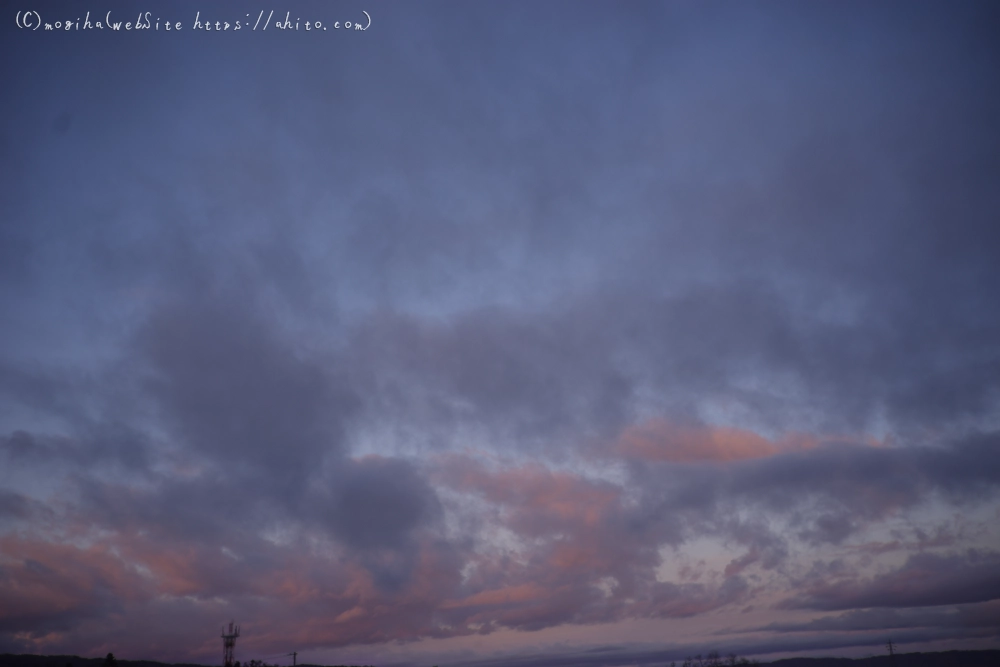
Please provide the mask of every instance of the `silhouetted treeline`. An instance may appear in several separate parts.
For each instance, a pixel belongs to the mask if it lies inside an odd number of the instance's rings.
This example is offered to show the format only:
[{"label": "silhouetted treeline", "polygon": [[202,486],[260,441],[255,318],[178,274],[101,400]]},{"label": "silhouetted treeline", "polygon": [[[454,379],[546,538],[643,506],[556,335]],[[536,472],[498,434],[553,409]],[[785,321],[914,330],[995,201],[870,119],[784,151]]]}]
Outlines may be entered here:
[{"label": "silhouetted treeline", "polygon": [[[84,658],[77,656],[60,655],[56,656],[46,656],[26,654],[19,655],[9,654],[0,654],[0,667],[103,667],[107,664],[107,657],[91,658]],[[206,666],[187,663],[168,665],[160,662],[143,660],[136,661],[116,659],[114,663],[116,667],[204,667]]]},{"label": "silhouetted treeline", "polygon": [[[0,667],[106,667],[107,657],[93,658],[84,658],[77,656],[69,656],[63,655],[55,656],[0,654]],[[131,660],[115,659],[115,667],[205,667],[205,665],[188,663],[166,663],[144,660]],[[344,665],[323,666],[299,663],[297,667],[374,667],[372,666]],[[240,663],[245,667],[249,667],[251,661]],[[267,663],[255,661],[259,666]],[[218,663],[212,663],[213,667]]]},{"label": "silhouetted treeline", "polygon": [[[242,663],[239,661],[235,661],[235,667],[286,667],[282,665],[273,664],[258,660],[252,660]],[[375,666],[337,665],[327,666],[307,664],[308,663],[298,663],[297,667],[373,667]],[[162,667],[174,667],[169,665],[165,665]]]},{"label": "silhouetted treeline", "polygon": [[784,659],[764,664],[760,667],[997,667],[1000,663],[1000,650],[981,650],[979,651],[956,651],[925,653],[897,653],[893,656],[885,655],[854,659],[844,658],[796,658]]},{"label": "silhouetted treeline", "polygon": [[[285,665],[281,665],[273,664],[262,661],[254,660],[242,663],[236,661],[236,667],[285,667]],[[296,667],[373,667],[375,666],[338,665],[326,666],[309,664],[307,663],[298,663]],[[161,667],[174,667],[170,665],[165,665]]]},{"label": "silhouetted treeline", "polygon": [[[727,656],[722,656],[717,652],[713,651],[706,656],[698,655],[686,659],[681,663],[681,667],[740,667],[755,666],[759,664],[756,660],[752,661],[744,657],[739,657],[734,654],[730,654]],[[673,661],[669,667],[677,667],[677,663]]]},{"label": "silhouetted treeline", "polygon": [[[791,658],[760,664],[761,667],[1000,667],[1000,650],[982,650],[978,651],[954,651],[930,653],[898,653],[891,658],[887,655],[856,659],[842,658]],[[104,667],[107,658],[83,658],[76,656],[51,656],[0,654],[0,667]],[[691,659],[691,667],[698,667],[699,663],[704,667],[726,667],[732,660],[737,665],[744,664],[740,658],[722,657],[711,653],[708,657]],[[143,660],[138,661],[117,659],[115,667],[206,667],[189,663],[172,664]],[[324,667],[317,665],[301,664],[297,667]],[[330,667],[363,667],[359,666],[335,665]],[[682,667],[683,661],[674,666]],[[250,660],[241,664],[248,665]]]}]

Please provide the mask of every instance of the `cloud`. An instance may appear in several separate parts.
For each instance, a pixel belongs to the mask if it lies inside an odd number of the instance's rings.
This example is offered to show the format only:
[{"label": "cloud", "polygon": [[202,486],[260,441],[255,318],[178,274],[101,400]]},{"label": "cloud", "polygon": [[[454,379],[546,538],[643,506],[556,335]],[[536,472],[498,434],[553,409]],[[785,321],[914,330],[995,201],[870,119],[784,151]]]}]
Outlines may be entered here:
[{"label": "cloud", "polygon": [[703,462],[681,464],[632,460],[629,465],[634,494],[641,499],[631,520],[666,529],[674,544],[700,533],[732,535],[735,528],[742,525],[750,541],[765,539],[774,555],[786,552],[780,545],[789,535],[775,541],[772,530],[758,528],[731,519],[747,512],[760,512],[772,520],[783,519],[796,537],[814,545],[843,543],[850,537],[898,512],[923,507],[938,494],[956,503],[976,503],[995,496],[1000,477],[996,468],[996,434],[981,434],[938,447],[885,447],[829,442],[812,449],[786,452],[763,458],[735,461],[723,466]]},{"label": "cloud", "polygon": [[32,468],[41,464],[59,464],[89,468],[99,465],[115,464],[134,473],[146,473],[151,463],[150,444],[145,434],[123,424],[115,423],[98,423],[81,427],[75,437],[36,435],[21,430],[15,431],[7,436],[0,436],[0,449],[11,464]]},{"label": "cloud", "polygon": [[416,527],[438,517],[440,511],[434,491],[412,466],[405,461],[368,457],[338,471],[340,478],[333,481],[332,504],[326,515],[335,534],[348,543],[361,549],[385,547],[398,549]]},{"label": "cloud", "polygon": [[842,575],[832,580],[821,574],[798,584],[802,592],[784,601],[781,606],[788,608],[807,608],[825,610],[839,610],[877,607],[881,608],[914,607],[985,602],[1000,598],[1000,552],[971,550],[964,553],[945,556],[928,553],[912,554],[903,566],[896,570],[867,579],[861,579]]},{"label": "cloud", "polygon": [[780,442],[774,442],[751,431],[744,429],[673,424],[663,420],[654,420],[626,430],[618,441],[617,452],[626,457],[652,461],[664,461],[680,463],[702,461],[732,461],[768,457],[783,451],[791,451],[813,447],[818,444],[816,440],[804,434],[787,436]]},{"label": "cloud", "polygon": [[371,398],[374,405],[397,420],[418,424],[432,434],[440,430],[446,439],[454,426],[469,423],[480,425],[517,444],[554,447],[580,429],[594,428],[598,433],[614,432],[623,422],[632,385],[615,364],[595,353],[609,344],[601,328],[580,326],[577,312],[554,312],[544,316],[545,325],[508,308],[477,308],[446,323],[424,320],[404,313],[376,312],[355,327],[352,338],[352,356],[377,388]]},{"label": "cloud", "polygon": [[[533,630],[566,622],[586,622],[642,617],[686,617],[743,600],[749,589],[745,581],[729,573],[722,584],[678,584],[656,581],[654,569],[660,563],[659,546],[670,539],[671,522],[643,522],[642,509],[631,506],[622,487],[568,473],[550,471],[536,465],[491,470],[470,457],[447,457],[436,480],[452,489],[482,498],[496,508],[496,514],[479,512],[479,517],[493,516],[477,536],[483,550],[490,546],[492,534],[502,527],[523,542],[516,552],[480,551],[466,585],[491,588],[450,604],[451,608],[499,604],[507,610],[492,617],[500,625]],[[472,623],[491,618],[481,613]],[[507,585],[492,589],[500,581]]]},{"label": "cloud", "polygon": [[317,513],[319,519],[328,529],[331,535],[342,544],[361,553],[363,561],[379,585],[389,590],[397,590],[411,581],[420,553],[419,531],[434,533],[435,526],[439,526],[442,516],[440,504],[434,490],[412,464],[406,461],[376,457],[367,457],[357,461],[346,461],[337,469],[335,477],[326,482],[330,489],[309,501],[324,505]]},{"label": "cloud", "polygon": [[[617,644],[582,647],[575,650],[562,647],[554,647],[531,654],[510,654],[497,657],[459,660],[447,663],[464,667],[500,667],[506,665],[521,667],[541,667],[545,665],[572,667],[612,667],[623,664],[642,665],[661,665],[665,663],[680,662],[695,656],[706,656],[714,652],[726,657],[730,654],[753,656],[767,656],[776,654],[828,652],[850,648],[866,647],[877,652],[884,651],[885,636],[869,637],[854,635],[823,635],[797,638],[785,637],[763,640],[746,640],[731,642],[717,640],[711,643],[670,643],[658,646],[629,644],[624,646]],[[893,635],[893,643],[900,647],[930,641],[940,641],[952,651],[954,646],[984,646],[974,654],[991,658],[997,652],[989,649],[992,632],[986,631],[960,633],[922,630],[918,632],[902,632]]]},{"label": "cloud", "polygon": [[[994,527],[974,528],[996,502],[1000,475],[1000,336],[998,233],[995,10],[973,6],[896,11],[877,6],[727,7],[637,6],[625,13],[555,4],[525,16],[482,7],[397,8],[371,31],[324,39],[207,40],[188,33],[93,49],[93,33],[67,31],[56,46],[21,34],[0,41],[6,88],[23,102],[0,112],[0,303],[0,582],[5,601],[0,642],[15,649],[109,651],[127,635],[133,649],[201,659],[218,651],[203,629],[240,611],[248,648],[341,646],[670,618],[669,632],[782,599],[790,615],[813,609],[847,612],[805,629],[731,641],[732,648],[800,650],[861,645],[879,622],[944,639],[985,637],[989,628],[912,605],[969,603],[982,614],[993,612]],[[559,653],[551,662],[650,661],[670,651],[615,643],[622,650]],[[967,518],[934,532],[929,526],[956,512]],[[302,12],[326,19],[329,7],[307,2]]]},{"label": "cloud", "polygon": [[4,490],[0,490],[0,517],[7,518],[24,518],[29,515],[31,508],[32,500],[20,494]]},{"label": "cloud", "polygon": [[[38,590],[30,620],[14,620],[40,629],[31,647],[48,650],[73,640],[95,619],[112,619],[123,609],[143,610],[152,623],[164,611],[155,600],[171,599],[206,614],[219,598],[239,604],[250,626],[282,609],[282,627],[254,640],[253,647],[273,647],[284,627],[305,647],[489,633],[505,628],[535,631],[564,624],[615,622],[639,618],[689,618],[749,601],[761,590],[753,566],[772,572],[789,558],[788,537],[766,524],[729,514],[730,503],[758,502],[771,518],[780,515],[766,494],[750,482],[775,475],[764,491],[777,492],[789,464],[783,457],[801,457],[828,472],[824,486],[814,482],[814,495],[838,491],[855,469],[850,465],[830,466],[831,458],[885,456],[885,448],[825,445],[809,449],[725,464],[669,464],[677,474],[661,475],[659,485],[678,502],[671,512],[662,511],[646,485],[636,497],[617,484],[535,464],[509,466],[489,464],[472,456],[448,455],[416,464],[384,457],[335,459],[336,466],[312,478],[307,505],[280,500],[266,484],[257,491],[241,482],[204,474],[186,480],[165,478],[149,488],[80,481],[80,503],[59,508],[63,528],[77,526],[77,540],[90,534],[84,526],[102,526],[102,547],[78,547],[42,541],[4,543],[6,582],[31,581]],[[949,556],[915,554],[901,570],[866,580],[848,567],[817,568],[804,579],[773,590],[802,591],[784,602],[783,607],[850,610],[871,606],[906,607],[992,599],[989,576],[997,569],[993,552],[970,552]],[[659,581],[660,546],[712,534],[746,550],[702,581]],[[990,440],[972,440],[933,452],[890,452],[920,471],[928,488],[945,488],[969,451]],[[466,519],[479,523],[476,531],[450,535],[445,524]],[[783,510],[792,515],[810,510],[808,495]],[[802,644],[812,646],[850,645],[845,637]],[[688,485],[710,489],[706,496],[693,495]],[[883,483],[876,477],[852,482],[869,485]],[[950,462],[923,470],[921,464]],[[831,626],[828,632],[852,632]]]},{"label": "cloud", "polygon": [[802,623],[773,623],[748,631],[799,632],[862,631],[891,629],[960,627],[965,628],[994,628],[1000,601],[992,601],[960,605],[956,607],[941,606],[926,608],[879,608],[856,610],[832,616],[827,616]]},{"label": "cloud", "polygon": [[161,407],[161,412],[182,442],[216,458],[267,466],[275,473],[316,460],[320,453],[338,448],[340,421],[350,412],[354,398],[342,387],[338,387],[323,368],[298,357],[294,348],[276,336],[273,325],[250,303],[242,302],[237,295],[218,294],[213,297],[170,302],[155,311],[138,334],[137,345],[149,364],[148,389]]},{"label": "cloud", "polygon": [[0,550],[7,562],[1,567],[2,597],[6,602],[0,614],[0,632],[7,634],[25,633],[36,638],[72,628],[81,617],[86,615],[105,616],[123,612],[127,605],[148,597],[140,593],[145,588],[139,576],[109,554],[106,548],[77,549],[71,546],[8,537],[0,540]]}]

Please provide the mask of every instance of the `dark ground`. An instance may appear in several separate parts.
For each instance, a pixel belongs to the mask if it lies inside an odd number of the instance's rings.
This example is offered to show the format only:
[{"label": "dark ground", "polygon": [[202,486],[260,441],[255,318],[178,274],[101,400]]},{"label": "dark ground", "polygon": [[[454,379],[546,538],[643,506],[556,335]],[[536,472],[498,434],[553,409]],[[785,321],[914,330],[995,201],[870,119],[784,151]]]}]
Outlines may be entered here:
[{"label": "dark ground", "polygon": [[1000,667],[1000,650],[981,650],[979,651],[955,651],[928,653],[914,653],[880,656],[856,659],[840,658],[797,658],[785,659],[765,664],[775,667]]},{"label": "dark ground", "polygon": [[[955,651],[931,653],[913,653],[855,659],[843,658],[791,658],[763,664],[772,667],[1000,667],[1000,650],[982,650],[978,651]],[[68,667],[104,667],[104,658],[82,658],[75,656],[47,656],[2,654],[0,658],[0,667]],[[116,667],[204,667],[188,663],[170,664],[151,661],[117,660]],[[321,667],[303,664],[298,667]]]},{"label": "dark ground", "polygon": [[[105,667],[105,657],[95,658],[82,658],[78,656],[59,655],[55,656],[0,654],[0,667],[68,667]],[[144,660],[128,660],[118,659],[115,663],[116,667],[205,667],[204,665],[188,663],[166,663]],[[324,667],[322,666],[299,663],[297,667]],[[361,666],[353,666],[340,665],[328,667],[363,667]]]}]

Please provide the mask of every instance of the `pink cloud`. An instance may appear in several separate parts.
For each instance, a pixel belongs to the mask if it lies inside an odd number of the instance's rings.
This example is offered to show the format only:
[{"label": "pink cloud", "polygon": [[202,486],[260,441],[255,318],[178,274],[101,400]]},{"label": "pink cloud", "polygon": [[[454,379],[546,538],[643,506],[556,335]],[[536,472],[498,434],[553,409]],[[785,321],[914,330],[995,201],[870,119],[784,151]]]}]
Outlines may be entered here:
[{"label": "pink cloud", "polygon": [[534,584],[526,583],[501,589],[483,591],[459,600],[448,600],[442,603],[441,608],[446,609],[489,606],[503,606],[540,599],[548,594],[546,590]]},{"label": "pink cloud", "polygon": [[101,599],[110,596],[124,603],[148,599],[154,592],[140,574],[116,556],[107,545],[97,545],[84,548],[34,539],[11,536],[0,537],[0,552],[9,563],[3,567],[7,576],[0,580],[0,588],[3,592],[4,605],[0,607],[0,619],[7,620],[28,616],[37,617],[72,612],[100,605]]},{"label": "pink cloud", "polygon": [[779,453],[812,448],[818,444],[818,438],[803,434],[791,434],[776,442],[744,429],[702,425],[683,425],[661,419],[653,419],[626,429],[615,444],[614,451],[628,459],[684,463],[705,461],[710,462],[726,462],[768,457]]},{"label": "pink cloud", "polygon": [[620,487],[598,480],[590,480],[571,473],[553,471],[539,464],[490,471],[472,457],[452,456],[445,460],[439,475],[440,480],[454,489],[479,495],[491,502],[505,507],[510,513],[509,524],[520,533],[532,536],[541,536],[567,527],[596,529],[619,507],[622,491]]}]

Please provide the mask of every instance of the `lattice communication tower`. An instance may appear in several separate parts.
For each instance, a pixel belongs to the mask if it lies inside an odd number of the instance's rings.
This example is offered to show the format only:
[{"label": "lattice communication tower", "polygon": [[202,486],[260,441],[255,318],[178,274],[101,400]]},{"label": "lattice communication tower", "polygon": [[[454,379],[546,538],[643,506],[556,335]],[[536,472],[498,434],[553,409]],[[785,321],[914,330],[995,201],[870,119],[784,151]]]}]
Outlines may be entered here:
[{"label": "lattice communication tower", "polygon": [[234,663],[233,653],[236,639],[240,635],[239,626],[234,626],[234,622],[230,621],[228,631],[223,626],[222,635],[224,647],[224,667],[233,667]]}]

